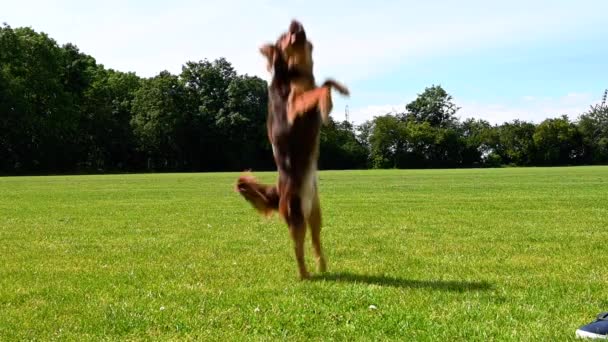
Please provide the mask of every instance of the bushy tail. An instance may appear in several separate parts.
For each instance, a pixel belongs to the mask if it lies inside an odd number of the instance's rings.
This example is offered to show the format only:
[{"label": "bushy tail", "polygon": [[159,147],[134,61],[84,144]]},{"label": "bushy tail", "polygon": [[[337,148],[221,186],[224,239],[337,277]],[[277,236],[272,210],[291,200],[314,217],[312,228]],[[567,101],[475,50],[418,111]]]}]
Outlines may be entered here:
[{"label": "bushy tail", "polygon": [[340,93],[345,96],[349,96],[351,94],[350,93],[347,87],[343,85],[332,79],[328,79],[323,83],[322,87],[328,87],[332,88],[336,90]]},{"label": "bushy tail", "polygon": [[279,202],[279,194],[276,185],[266,185],[258,183],[254,176],[246,173],[238,178],[236,186],[236,191],[240,193],[255,209],[266,216],[270,215],[274,211],[278,210]]}]

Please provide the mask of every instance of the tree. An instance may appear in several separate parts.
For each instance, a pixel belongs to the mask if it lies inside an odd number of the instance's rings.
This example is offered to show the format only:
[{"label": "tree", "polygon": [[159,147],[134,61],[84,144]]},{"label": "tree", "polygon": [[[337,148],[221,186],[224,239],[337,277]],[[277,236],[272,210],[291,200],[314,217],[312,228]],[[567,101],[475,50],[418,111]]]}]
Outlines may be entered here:
[{"label": "tree", "polygon": [[436,152],[437,146],[437,129],[427,121],[419,123],[414,121],[404,122],[404,126],[401,131],[401,136],[403,140],[397,156],[397,166],[401,168],[424,168],[429,167],[436,163],[435,158],[440,154]]},{"label": "tree", "polygon": [[2,164],[3,169],[15,171],[38,172],[46,169],[67,170],[74,166],[77,158],[77,147],[73,142],[77,132],[79,113],[75,106],[65,78],[65,55],[56,42],[45,34],[36,32],[29,28],[13,29],[5,24],[0,30],[0,96],[2,100],[0,128],[4,136],[0,140]]},{"label": "tree", "polygon": [[[187,102],[184,107],[186,118],[190,124],[184,133],[186,143],[190,147],[187,156],[192,168],[207,170],[221,170],[227,166],[233,158],[223,144],[229,138],[228,127],[235,123],[236,117],[232,117],[225,107],[228,96],[228,88],[233,79],[237,76],[232,66],[223,58],[212,62],[205,60],[197,62],[187,62],[182,68],[180,79],[184,86],[187,96]],[[204,151],[203,155],[200,151]]]},{"label": "tree", "polygon": [[96,170],[125,170],[131,168],[139,168],[143,167],[137,152],[137,143],[131,125],[133,111],[132,106],[136,91],[141,87],[141,79],[133,73],[125,73],[104,69],[102,65],[95,70],[90,84],[86,91],[81,125],[80,142],[84,151],[81,162],[81,168]]},{"label": "tree", "polygon": [[484,120],[469,118],[462,122],[458,128],[461,141],[461,154],[463,166],[475,166],[482,165],[491,166],[496,166],[496,160],[492,159],[488,165],[488,161],[494,150],[493,146],[495,146],[498,139],[496,129],[490,125],[490,123]]},{"label": "tree", "polygon": [[608,163],[608,105],[607,101],[608,93],[608,88],[604,93],[602,103],[592,106],[588,112],[580,116],[577,126],[582,138],[584,151],[584,162],[591,164],[603,164]]},{"label": "tree", "polygon": [[370,140],[373,128],[373,121],[369,120],[356,127],[357,134],[356,135],[357,140],[365,150],[366,154],[366,167],[368,168],[372,167],[371,161],[370,156],[371,158],[371,144]]},{"label": "tree", "polygon": [[462,159],[461,155],[462,145],[461,147],[462,142],[456,129],[451,127],[447,128],[433,128],[434,141],[430,148],[429,165],[435,167],[458,167],[462,165]]},{"label": "tree", "polygon": [[569,121],[568,117],[564,115],[560,118],[551,119],[547,119],[537,126],[533,136],[538,163],[545,165],[565,165],[573,163],[582,157],[582,141],[575,125]]},{"label": "tree", "polygon": [[[0,173],[97,172],[140,170],[144,169],[206,171],[257,169],[274,169],[271,148],[266,136],[267,84],[261,78],[238,74],[230,63],[223,58],[212,61],[187,62],[178,76],[163,71],[154,78],[142,79],[135,74],[109,70],[72,44],[59,45],[47,35],[28,28],[12,28],[5,24],[0,27]],[[461,122],[455,115],[458,109],[450,95],[440,86],[427,87],[401,114],[379,116],[356,127],[348,122],[331,122],[320,133],[320,167],[335,169],[371,167],[380,168],[404,168],[497,166],[502,164],[525,165],[591,164],[608,163],[608,89],[602,101],[571,123],[567,117],[548,119],[538,125],[516,120],[496,127],[483,120],[468,119]]]},{"label": "tree", "polygon": [[532,165],[534,161],[534,157],[536,153],[533,136],[535,132],[535,126],[533,123],[517,120],[512,121],[514,122],[502,124],[498,129],[498,141],[495,147],[496,152],[505,163],[510,163],[521,166],[526,165]]},{"label": "tree", "polygon": [[131,122],[135,136],[138,140],[138,146],[148,157],[148,168],[157,168],[180,169],[183,165],[184,136],[183,132],[189,124],[183,106],[186,101],[186,92],[183,85],[176,76],[164,71],[157,76],[144,81],[141,86],[135,93],[133,103],[133,116]]},{"label": "tree", "polygon": [[374,119],[369,140],[372,166],[376,168],[415,168],[438,167],[453,167],[461,164],[459,132],[453,128],[433,127],[428,121],[418,122],[411,120],[403,120],[403,117],[398,117],[391,115],[385,115]]},{"label": "tree", "polygon": [[452,97],[440,86],[433,86],[428,88],[413,101],[406,106],[407,112],[399,114],[393,119],[390,115],[376,118],[372,126],[370,137],[370,155],[373,167],[453,167],[461,164],[460,141],[456,130],[458,120],[454,115],[458,109],[452,101]]},{"label": "tree", "polygon": [[376,117],[373,121],[373,125],[369,139],[371,153],[370,157],[373,168],[394,168],[398,167],[398,156],[404,153],[405,145],[406,124],[394,116],[389,114]]},{"label": "tree", "polygon": [[226,102],[218,120],[226,153],[225,158],[227,164],[225,168],[231,170],[242,170],[246,168],[268,169],[274,166],[271,147],[267,137],[266,128],[266,119],[268,107],[267,85],[265,81],[257,77],[252,77],[246,75],[234,77],[226,90]]},{"label": "tree", "polygon": [[452,101],[452,96],[447,93],[442,87],[434,85],[428,88],[413,101],[406,105],[407,114],[401,114],[407,119],[420,123],[427,122],[433,127],[438,127],[445,128],[450,127],[456,122],[455,114],[459,109]]},{"label": "tree", "polygon": [[339,122],[335,122],[330,117],[327,125],[322,127],[320,135],[320,150],[319,166],[323,169],[356,169],[365,168],[367,163],[367,151],[365,147],[357,138],[354,126],[347,121]]}]

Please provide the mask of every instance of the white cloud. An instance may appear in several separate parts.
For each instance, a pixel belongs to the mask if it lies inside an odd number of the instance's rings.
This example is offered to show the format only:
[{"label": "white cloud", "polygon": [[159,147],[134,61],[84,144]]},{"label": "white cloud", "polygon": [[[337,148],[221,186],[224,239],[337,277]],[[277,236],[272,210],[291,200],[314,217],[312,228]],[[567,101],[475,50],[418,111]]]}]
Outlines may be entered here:
[{"label": "white cloud", "polygon": [[[488,103],[477,101],[460,101],[456,98],[454,102],[461,108],[456,115],[462,119],[473,117],[486,120],[493,124],[499,124],[517,119],[538,123],[548,118],[554,118],[563,115],[568,115],[570,119],[574,120],[589,109],[590,105],[600,102],[599,96],[585,93],[569,93],[557,98],[532,96],[524,96],[514,101],[505,101],[509,103]],[[411,101],[406,101],[401,104],[372,105],[355,108],[350,110],[350,119],[358,124],[384,114],[403,112],[406,104]],[[337,112],[335,116],[338,120],[343,118]]]},{"label": "white cloud", "polygon": [[[371,105],[363,107],[350,110],[350,121],[352,121],[359,124],[365,121],[372,119],[377,116],[381,116],[387,114],[392,114],[401,113],[405,111],[406,102],[402,104],[392,105],[391,104],[383,105]],[[337,113],[338,119],[341,119]]]},{"label": "white cloud", "polygon": [[[349,1],[243,1],[225,0],[219,1],[179,0],[168,2],[124,0],[92,1],[70,0],[22,0],[3,3],[0,18],[13,26],[31,26],[36,30],[46,32],[60,43],[72,42],[106,66],[123,71],[135,71],[142,76],[152,76],[165,69],[177,74],[185,61],[226,57],[239,72],[268,77],[263,59],[258,52],[258,45],[275,39],[294,17],[302,20],[315,47],[315,70],[318,81],[330,76],[352,86],[377,79],[406,63],[414,63],[423,58],[440,56],[447,64],[451,55],[465,54],[474,55],[475,51],[509,47],[549,39],[557,40],[584,34],[603,22],[608,11],[608,1],[596,0],[565,1],[553,0],[490,2],[479,0],[464,0],[457,2],[433,1],[390,1],[353,3]],[[482,117],[496,123],[517,118],[539,120],[564,113],[574,116],[587,109],[591,99],[584,94],[570,94],[558,99],[549,99],[532,96],[503,103],[489,103],[481,99],[462,99],[460,115]],[[398,96],[386,97],[352,93],[358,104],[365,98],[366,105],[350,108],[351,121],[359,122],[390,111],[401,110],[407,102]],[[344,105],[350,101],[338,99],[334,111],[336,118],[342,118]]]},{"label": "white cloud", "polygon": [[135,71],[144,76],[151,76],[164,69],[177,73],[184,61],[225,56],[241,72],[266,76],[264,63],[256,48],[262,43],[275,39],[293,16],[301,19],[315,45],[316,70],[320,79],[332,76],[347,82],[369,78],[390,71],[405,61],[434,54],[467,52],[480,47],[505,46],[550,36],[557,37],[569,33],[574,26],[587,25],[601,15],[604,2],[593,2],[597,10],[591,12],[583,10],[585,0],[574,3],[564,2],[558,6],[548,1],[514,1],[489,5],[484,1],[472,0],[456,3],[410,1],[406,2],[361,3],[316,1],[298,2],[260,1],[200,1],[188,0],[165,2],[116,1],[86,2],[73,0],[55,1],[23,1],[4,4],[0,19],[14,26],[32,26],[36,29],[47,32],[61,43],[72,42],[107,66],[126,71]]},{"label": "white cloud", "polygon": [[458,114],[463,118],[472,117],[484,119],[494,124],[498,124],[517,119],[538,123],[548,118],[552,118],[567,115],[572,121],[588,110],[590,105],[599,101],[592,94],[570,93],[557,98],[543,97],[525,96],[518,100],[508,104],[490,103],[485,103],[477,101],[464,101],[460,103],[456,101],[462,107]]},{"label": "white cloud", "polygon": [[[277,36],[280,30],[274,23],[281,22],[281,29],[287,26],[286,15],[282,10],[266,5],[262,2],[230,1],[213,2],[181,1],[159,4],[130,1],[79,2],[81,1],[29,1],[15,2],[3,7],[0,19],[14,26],[32,26],[35,30],[46,32],[61,44],[71,42],[106,66],[123,71],[134,71],[143,76],[152,76],[165,69],[175,73],[180,72],[182,64],[189,60],[214,59],[225,56],[241,73],[266,75],[264,62],[257,48],[264,42]],[[260,19],[258,12],[265,18]]]}]

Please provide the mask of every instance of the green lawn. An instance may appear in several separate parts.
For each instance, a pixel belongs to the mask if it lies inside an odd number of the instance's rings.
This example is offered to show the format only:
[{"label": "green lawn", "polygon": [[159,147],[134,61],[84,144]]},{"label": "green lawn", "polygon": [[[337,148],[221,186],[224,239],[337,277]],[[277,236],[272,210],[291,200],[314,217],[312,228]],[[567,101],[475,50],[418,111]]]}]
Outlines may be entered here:
[{"label": "green lawn", "polygon": [[[401,340],[573,340],[574,330],[608,307],[608,167],[321,172],[320,187],[324,219],[323,239],[330,272],[303,282],[299,281],[287,228],[276,218],[262,218],[232,190],[237,173],[30,177],[0,177],[0,340],[192,339],[197,340],[287,339],[302,340],[396,339]],[[307,263],[314,270],[310,244],[307,240]],[[274,181],[274,173],[257,174],[266,182]]]}]

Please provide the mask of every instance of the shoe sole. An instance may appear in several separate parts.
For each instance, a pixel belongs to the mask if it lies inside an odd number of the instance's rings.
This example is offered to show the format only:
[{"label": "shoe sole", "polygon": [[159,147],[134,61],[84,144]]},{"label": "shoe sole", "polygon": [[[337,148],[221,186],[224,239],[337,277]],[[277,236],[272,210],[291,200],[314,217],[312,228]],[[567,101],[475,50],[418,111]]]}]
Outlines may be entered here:
[{"label": "shoe sole", "polygon": [[608,339],[608,335],[603,335],[597,334],[590,332],[582,330],[576,330],[576,336],[577,338],[592,339]]}]

